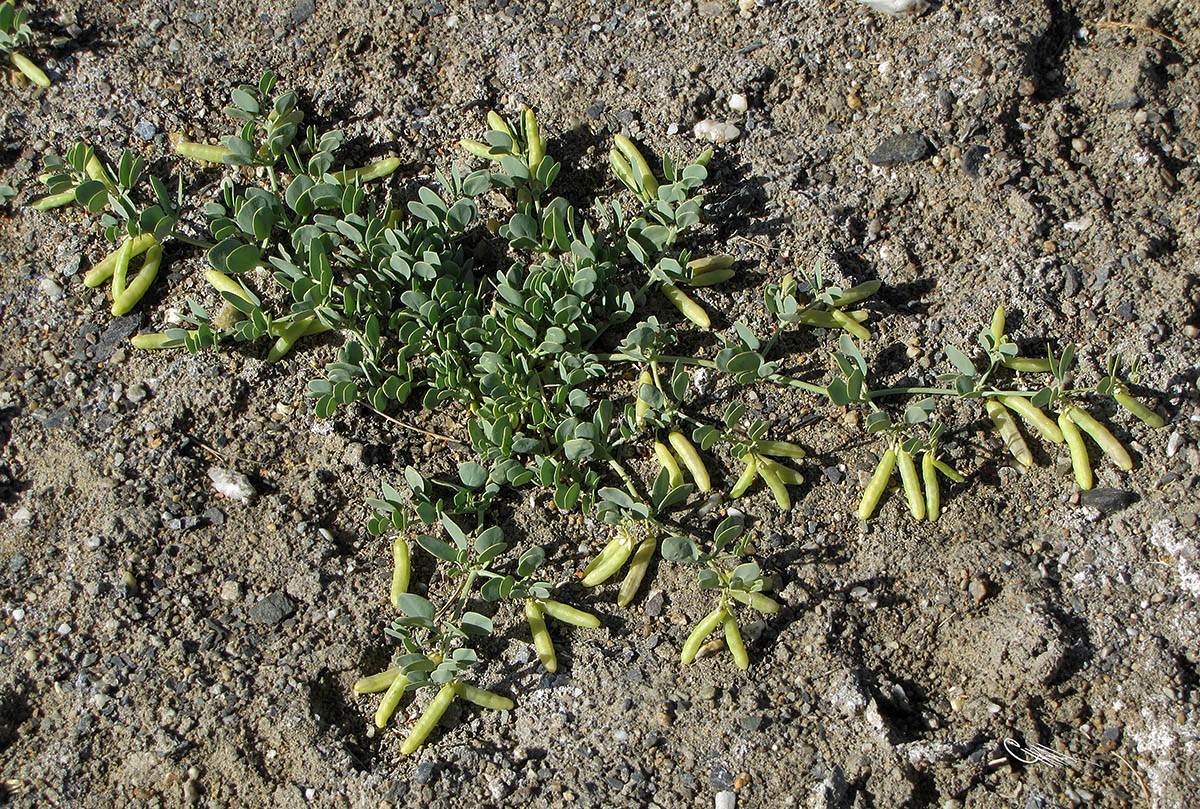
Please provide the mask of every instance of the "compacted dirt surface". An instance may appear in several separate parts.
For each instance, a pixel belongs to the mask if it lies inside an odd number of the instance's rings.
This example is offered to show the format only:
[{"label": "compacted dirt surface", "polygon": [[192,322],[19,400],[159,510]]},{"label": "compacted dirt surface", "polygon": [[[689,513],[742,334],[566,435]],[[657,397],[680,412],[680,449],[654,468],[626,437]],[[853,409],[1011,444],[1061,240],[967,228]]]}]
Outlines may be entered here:
[{"label": "compacted dirt surface", "polygon": [[[935,807],[1178,807],[1193,805],[1200,780],[1200,599],[1198,334],[1200,10],[1187,0],[945,0],[917,15],[886,16],[849,0],[634,2],[82,2],[37,3],[33,55],[52,74],[53,87],[0,86],[0,181],[18,189],[0,215],[0,805],[80,807],[254,806]],[[935,384],[948,342],[968,350],[998,304],[1008,308],[1010,332],[1028,351],[1078,342],[1081,381],[1096,382],[1111,351],[1142,360],[1140,394],[1168,423],[1153,431],[1104,399],[1092,407],[1133,451],[1135,470],[1122,473],[1094,452],[1098,490],[1080,495],[1065,450],[1035,441],[1036,466],[1021,468],[1005,452],[976,402],[946,402],[947,454],[969,482],[946,488],[943,518],[915,524],[895,490],[868,524],[853,513],[880,451],[858,417],[802,390],[742,392],[711,378],[700,405],[716,416],[734,395],[811,453],[786,516],[760,487],[741,503],[785,610],[747,629],[752,667],[742,674],[722,651],[681,668],[677,651],[690,626],[710,609],[689,568],[662,562],[629,610],[570,582],[609,535],[597,522],[548,516],[546,495],[512,497],[501,513],[511,540],[546,545],[561,598],[602,615],[600,630],[555,631],[560,672],[541,669],[518,609],[503,607],[472,679],[517,700],[511,713],[455,706],[415,756],[400,755],[407,724],[431,695],[424,690],[381,732],[370,721],[378,698],[352,695],[353,680],[388,665],[390,538],[367,535],[363,502],[409,465],[448,475],[471,451],[402,429],[361,408],[316,420],[305,385],[335,353],[338,338],[309,341],[274,365],[258,344],[199,354],[136,351],[126,338],[162,326],[189,296],[212,303],[202,252],[174,243],[153,292],[128,316],[111,318],[104,291],[83,288],[81,275],[106,250],[97,222],[77,208],[35,213],[43,155],[85,139],[111,156],[131,147],[160,174],[183,172],[188,227],[200,227],[220,172],[177,165],[171,138],[213,140],[229,131],[228,90],[269,70],[300,92],[308,120],[345,130],[352,164],[394,154],[404,165],[384,186],[398,200],[457,160],[456,139],[482,136],[485,111],[536,108],[567,187],[617,193],[605,160],[614,133],[684,159],[699,152],[693,124],[708,117],[737,126],[739,138],[715,147],[703,249],[738,255],[738,280],[697,292],[722,332],[737,318],[766,331],[761,285],[823,257],[836,280],[884,283],[867,307],[875,340],[862,343],[876,385]],[[821,381],[835,337],[806,330],[784,339],[786,364]],[[709,357],[721,344],[650,300],[647,311],[679,323],[688,348]],[[415,401],[394,416],[463,436],[462,413],[423,415]],[[235,501],[213,489],[211,469],[246,474],[256,496]],[[729,504],[716,502],[688,517],[701,535]],[[709,462],[725,490],[739,470],[720,454]],[[432,566],[416,554],[418,580]]]}]

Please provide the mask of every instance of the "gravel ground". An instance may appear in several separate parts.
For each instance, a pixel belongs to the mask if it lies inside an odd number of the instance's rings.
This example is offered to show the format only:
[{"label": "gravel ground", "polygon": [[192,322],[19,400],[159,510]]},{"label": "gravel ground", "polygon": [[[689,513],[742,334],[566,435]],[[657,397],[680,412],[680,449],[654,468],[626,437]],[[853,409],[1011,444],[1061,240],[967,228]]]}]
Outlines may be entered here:
[{"label": "gravel ground", "polygon": [[[578,2],[59,2],[38,4],[39,57],[56,83],[46,91],[0,86],[0,179],[21,192],[0,216],[0,614],[0,798],[11,806],[460,806],[855,807],[1185,807],[1200,782],[1198,329],[1200,10],[1189,1],[947,0],[919,15],[884,16],[848,0],[608,4]],[[319,341],[270,366],[259,347],[210,354],[138,353],[125,342],[203,289],[203,255],[178,248],[151,296],[128,316],[110,319],[102,292],[84,289],[80,275],[103,250],[99,231],[79,210],[41,215],[23,206],[37,195],[42,154],[88,139],[111,154],[129,146],[166,170],[170,136],[212,139],[228,130],[220,111],[232,86],[272,69],[302,93],[311,118],[343,126],[358,159],[397,154],[405,163],[388,187],[403,194],[453,159],[455,138],[481,135],[483,111],[534,106],[557,154],[583,186],[603,183],[608,140],[619,130],[677,156],[695,154],[694,123],[710,118],[736,125],[740,137],[717,148],[707,243],[755,268],[740,282],[699,293],[709,307],[764,328],[760,283],[825,255],[847,281],[880,278],[866,353],[881,383],[932,381],[947,342],[967,346],[998,303],[1010,309],[1011,332],[1036,348],[1046,337],[1079,342],[1083,373],[1094,375],[1111,349],[1142,360],[1145,391],[1169,424],[1159,431],[1105,411],[1138,462],[1129,474],[1098,463],[1098,489],[1080,496],[1064,454],[1038,450],[1038,467],[1017,469],[971,407],[957,411],[949,454],[971,483],[950,489],[940,522],[913,524],[893,494],[869,525],[852,515],[877,451],[855,420],[805,393],[765,393],[750,404],[814,453],[786,517],[759,491],[746,501],[763,566],[778,575],[784,611],[750,630],[752,667],[743,675],[720,653],[681,670],[676,650],[705,607],[690,572],[665,563],[630,611],[568,585],[564,597],[604,616],[603,629],[557,633],[560,673],[542,671],[518,614],[504,610],[478,681],[517,698],[510,714],[455,707],[419,755],[400,756],[403,731],[370,729],[375,700],[353,698],[351,682],[386,665],[393,647],[383,634],[389,541],[366,535],[362,502],[407,464],[442,473],[467,456],[359,411],[318,422],[304,393],[308,378],[334,355],[335,340]],[[514,527],[547,545],[564,582],[605,539],[596,526],[514,507]],[[214,467],[245,474],[256,495],[242,502],[217,493],[209,476]],[[831,338],[804,334],[788,346],[802,366],[822,367]],[[185,171],[189,199],[211,194],[215,175]]]}]

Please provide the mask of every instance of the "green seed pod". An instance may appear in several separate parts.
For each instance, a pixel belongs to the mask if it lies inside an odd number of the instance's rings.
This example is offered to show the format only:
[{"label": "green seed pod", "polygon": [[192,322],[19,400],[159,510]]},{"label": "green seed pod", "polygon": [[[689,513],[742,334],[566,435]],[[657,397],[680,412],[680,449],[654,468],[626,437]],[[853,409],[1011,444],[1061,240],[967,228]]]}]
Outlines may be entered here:
[{"label": "green seed pod", "polygon": [[638,379],[637,390],[638,394],[635,405],[635,423],[640,426],[644,421],[651,408],[648,402],[641,397],[641,389],[643,385],[653,385],[653,376],[649,370],[643,370]]},{"label": "green seed pod", "polygon": [[858,518],[862,521],[870,520],[886,488],[896,464],[896,456],[894,450],[889,448],[880,459],[872,477],[864,491],[858,510]]},{"label": "green seed pod", "polygon": [[601,619],[592,614],[551,599],[542,599],[537,602],[544,612],[557,620],[584,628],[599,628]]},{"label": "green seed pod", "polygon": [[[842,295],[833,301],[834,308],[840,308],[854,304],[866,299],[875,294],[881,288],[882,284],[879,280],[873,280],[858,284],[850,289],[843,292]],[[862,313],[865,318],[866,313]]]},{"label": "green seed pod", "polygon": [[1115,389],[1113,395],[1114,399],[1124,408],[1151,428],[1157,429],[1163,427],[1165,423],[1162,417],[1123,390]]},{"label": "green seed pod", "polygon": [[457,693],[464,699],[475,704],[488,709],[502,711],[509,711],[513,709],[514,703],[510,698],[464,683],[459,683],[457,687]]},{"label": "green seed pod", "polygon": [[748,669],[749,665],[748,655],[743,642],[737,622],[731,615],[726,614],[722,621],[726,643],[737,667],[744,671]]},{"label": "green seed pod", "polygon": [[792,503],[789,492],[777,473],[767,464],[760,463],[757,470],[758,474],[769,487],[779,507],[784,511],[790,511]]},{"label": "green seed pod", "polygon": [[760,592],[748,593],[738,590],[731,590],[730,593],[736,600],[747,605],[763,614],[775,614],[781,609],[781,605],[773,599],[766,595]]},{"label": "green seed pod", "polygon": [[711,321],[708,314],[701,305],[697,303],[673,284],[663,282],[660,287],[669,301],[687,318],[700,327],[707,329],[711,327]]},{"label": "green seed pod", "polygon": [[746,492],[757,476],[758,460],[754,454],[749,454],[743,460],[745,463],[745,468],[729,492],[730,499],[736,499],[742,496]]},{"label": "green seed pod", "polygon": [[736,260],[734,256],[726,254],[720,254],[694,259],[688,262],[686,266],[693,277],[703,274],[719,270],[723,270],[731,268],[734,264]]},{"label": "green seed pod", "polygon": [[996,428],[1003,442],[1010,452],[1019,463],[1026,466],[1033,466],[1033,456],[1018,427],[1010,412],[1001,404],[993,399],[989,399],[985,404],[985,408],[989,417]]},{"label": "green seed pod", "polygon": [[662,468],[667,470],[669,477],[669,482],[672,488],[683,485],[684,481],[683,473],[670,449],[660,441],[655,440],[653,446],[655,454]]},{"label": "green seed pod", "polygon": [[354,693],[359,694],[375,693],[387,690],[401,673],[401,669],[398,666],[376,674],[363,677],[356,681],[353,686]]},{"label": "green seed pod", "polygon": [[236,281],[227,275],[217,270],[207,270],[204,274],[205,280],[219,292],[226,292],[234,295],[248,302],[253,303],[244,288]]},{"label": "green seed pod", "polygon": [[522,114],[522,127],[527,149],[526,158],[527,166],[531,174],[536,174],[537,168],[545,154],[545,143],[540,134],[534,110],[526,108]]},{"label": "green seed pod", "polygon": [[466,139],[458,140],[458,145],[467,152],[477,157],[487,160],[495,160],[496,158],[490,152],[491,147],[488,144],[473,140]]},{"label": "green seed pod", "polygon": [[505,119],[495,111],[489,111],[485,117],[491,129],[502,132],[510,137],[515,143],[517,139],[515,134]]},{"label": "green seed pod", "polygon": [[1006,319],[1006,314],[1003,306],[999,305],[995,311],[990,326],[990,333],[994,341],[994,345],[998,345],[1003,342],[1005,333]]},{"label": "green seed pod", "polygon": [[760,440],[754,443],[756,450],[761,454],[778,457],[785,457],[801,459],[806,457],[806,452],[803,447],[787,441]]},{"label": "green seed pod", "polygon": [[42,88],[48,88],[51,84],[50,80],[43,70],[25,56],[14,51],[10,53],[10,60],[15,67],[32,82],[36,85]]},{"label": "green seed pod", "polygon": [[122,316],[132,309],[142,298],[157,275],[160,267],[163,250],[158,244],[152,246],[146,251],[143,266],[135,278],[128,285],[124,292],[114,299],[111,309],[112,316]]},{"label": "green seed pod", "polygon": [[373,718],[376,727],[382,729],[390,719],[403,696],[408,683],[407,677],[402,674],[397,673],[389,685],[376,710]]},{"label": "green seed pod", "polygon": [[111,290],[114,301],[118,300],[125,291],[128,269],[132,257],[131,252],[131,239],[126,238],[118,249],[116,262],[112,278],[112,286]]},{"label": "green seed pod", "polygon": [[75,189],[72,189],[56,194],[49,195],[41,198],[30,204],[30,208],[37,211],[44,211],[68,205],[75,201]]},{"label": "green seed pod", "polygon": [[695,287],[699,287],[714,286],[729,280],[735,276],[735,271],[731,269],[720,269],[694,275],[687,281],[688,285]]},{"label": "green seed pod", "polygon": [[617,605],[623,608],[628,606],[635,596],[644,578],[657,546],[657,539],[653,536],[649,536],[639,544],[633,555],[631,563],[619,589],[617,599]]},{"label": "green seed pod", "polygon": [[687,665],[693,662],[703,642],[723,621],[727,614],[725,608],[717,608],[699,622],[689,635],[684,644],[681,651],[681,663]]},{"label": "green seed pod", "polygon": [[657,197],[659,185],[644,157],[638,148],[625,135],[617,134],[614,139],[617,148],[628,160],[633,172],[638,179],[641,187],[648,198],[653,199]]},{"label": "green seed pod", "polygon": [[180,141],[175,146],[175,151],[182,157],[206,163],[224,163],[224,158],[232,153],[228,148],[218,145]]},{"label": "green seed pod", "polygon": [[443,686],[435,696],[413,728],[410,734],[401,747],[401,754],[409,755],[417,750],[421,746],[437,724],[457,695],[459,684],[454,681]]},{"label": "green seed pod", "polygon": [[407,593],[410,580],[411,567],[409,546],[402,537],[397,537],[393,544],[393,572],[390,590],[390,599],[394,607],[398,608],[400,596]]},{"label": "green seed pod", "polygon": [[1002,395],[996,397],[1004,406],[1020,415],[1025,421],[1033,427],[1047,440],[1056,444],[1062,444],[1064,440],[1061,432],[1057,425],[1039,408],[1032,404],[1029,398],[1015,395]]},{"label": "green seed pod", "polygon": [[632,552],[632,540],[626,534],[613,539],[605,548],[585,569],[583,578],[581,582],[583,586],[588,587],[597,586],[609,580],[625,563]]},{"label": "green seed pod", "polygon": [[525,599],[525,615],[529,625],[534,646],[540,661],[547,671],[554,674],[557,670],[557,662],[552,640],[545,623],[541,606],[533,599]]},{"label": "green seed pod", "polygon": [[276,362],[283,358],[291,349],[297,340],[306,335],[314,320],[314,316],[310,315],[303,318],[296,320],[289,324],[279,336],[267,355],[267,362]]},{"label": "green seed pod", "polygon": [[907,450],[900,448],[897,453],[897,461],[910,512],[914,519],[918,521],[923,520],[926,515],[926,506],[924,497],[913,458]]},{"label": "green seed pod", "polygon": [[153,350],[177,347],[175,339],[160,333],[147,333],[137,335],[131,338],[130,342],[133,347],[142,350]]},{"label": "green seed pod", "polygon": [[799,471],[784,465],[764,456],[759,456],[759,468],[766,467],[776,474],[785,485],[802,485],[804,482],[804,477]]},{"label": "green seed pod", "polygon": [[[95,264],[84,277],[84,285],[88,287],[97,287],[113,276],[117,265],[117,261],[121,248],[119,247]],[[130,260],[142,254],[158,241],[152,234],[144,233],[129,240],[131,242],[129,256]]]},{"label": "green seed pod", "polygon": [[853,336],[861,340],[872,340],[872,333],[856,320],[847,313],[839,309],[834,309],[829,312],[831,317],[837,326],[843,329]]},{"label": "green seed pod", "polygon": [[1074,476],[1080,488],[1084,490],[1093,489],[1094,481],[1093,473],[1085,444],[1078,428],[1065,412],[1058,415],[1058,422],[1066,443],[1069,449]]},{"label": "green seed pod", "polygon": [[1011,357],[1001,361],[1001,365],[1014,371],[1033,373],[1051,371],[1049,358]]},{"label": "green seed pod", "polygon": [[611,149],[609,155],[610,163],[616,177],[630,190],[636,194],[640,194],[639,187],[633,173],[633,169],[621,153],[615,149]]},{"label": "green seed pod", "polygon": [[1078,406],[1072,406],[1066,410],[1068,417],[1085,432],[1089,434],[1097,444],[1117,467],[1125,471],[1130,471],[1133,467],[1132,459],[1125,448],[1112,434],[1108,429],[1088,413]]},{"label": "green seed pod", "polygon": [[688,469],[699,493],[708,493],[711,489],[711,483],[707,469],[700,455],[690,441],[681,432],[673,431],[668,436],[670,444]]},{"label": "green seed pod", "polygon": [[395,172],[401,166],[401,161],[397,156],[376,161],[366,166],[348,169],[337,172],[332,172],[330,176],[339,184],[348,185],[356,181],[362,183],[368,182],[386,177]]},{"label": "green seed pod", "polygon": [[922,477],[924,485],[926,515],[931,522],[937,520],[940,515],[940,490],[936,467],[934,461],[933,454],[928,450],[923,453],[922,468]]},{"label": "green seed pod", "polygon": [[957,483],[963,483],[965,480],[964,476],[962,475],[953,468],[944,462],[938,459],[934,459],[933,463],[936,469],[944,476]]}]

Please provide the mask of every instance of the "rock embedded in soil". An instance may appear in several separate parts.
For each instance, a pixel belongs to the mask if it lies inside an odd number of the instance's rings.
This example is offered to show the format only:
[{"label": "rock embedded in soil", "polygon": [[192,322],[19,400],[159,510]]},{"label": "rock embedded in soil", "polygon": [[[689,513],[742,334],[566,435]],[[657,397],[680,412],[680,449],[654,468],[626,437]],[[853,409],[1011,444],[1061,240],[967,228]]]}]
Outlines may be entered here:
[{"label": "rock embedded in soil", "polygon": [[1084,491],[1080,495],[1080,505],[1093,508],[1106,515],[1116,512],[1128,507],[1138,499],[1136,494],[1130,491],[1112,488],[1098,488]]},{"label": "rock embedded in soil", "polygon": [[295,603],[282,592],[274,592],[252,605],[249,611],[250,618],[256,622],[268,625],[276,625],[283,621],[295,611]]},{"label": "rock embedded in soil", "polygon": [[254,498],[256,492],[253,486],[245,475],[220,467],[213,467],[208,470],[208,475],[215,490],[226,497],[242,502],[247,502]]},{"label": "rock embedded in soil", "polygon": [[929,144],[924,135],[917,133],[901,133],[890,137],[881,142],[871,153],[868,158],[871,164],[883,167],[891,167],[916,162],[925,158],[929,153]]}]

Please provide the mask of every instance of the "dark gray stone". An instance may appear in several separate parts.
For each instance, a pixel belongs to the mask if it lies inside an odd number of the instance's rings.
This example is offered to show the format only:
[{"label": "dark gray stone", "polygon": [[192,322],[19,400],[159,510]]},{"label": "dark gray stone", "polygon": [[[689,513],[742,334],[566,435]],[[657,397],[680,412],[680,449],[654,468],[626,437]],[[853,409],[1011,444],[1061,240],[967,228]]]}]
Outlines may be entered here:
[{"label": "dark gray stone", "polygon": [[1111,488],[1098,488],[1081,492],[1080,497],[1081,505],[1094,508],[1105,514],[1110,514],[1128,507],[1138,499],[1136,494],[1130,491]]},{"label": "dark gray stone", "polygon": [[290,16],[293,23],[298,25],[308,20],[315,12],[315,0],[297,0],[290,13]]},{"label": "dark gray stone", "polygon": [[735,782],[735,777],[728,767],[722,762],[719,761],[714,763],[710,771],[710,782],[713,787],[718,790],[729,790],[734,788]]},{"label": "dark gray stone", "polygon": [[929,144],[924,135],[917,133],[902,133],[888,138],[878,145],[868,158],[873,165],[888,167],[920,161],[929,154]]},{"label": "dark gray stone", "polygon": [[989,149],[981,145],[973,145],[963,153],[962,164],[964,171],[973,178],[978,178],[983,163],[989,153]]},{"label": "dark gray stone", "polygon": [[437,772],[437,764],[434,762],[423,762],[416,767],[413,777],[414,783],[421,786],[427,785],[432,782]]},{"label": "dark gray stone", "polygon": [[292,600],[282,592],[274,592],[254,604],[250,607],[249,614],[252,621],[268,625],[275,625],[283,621],[294,612],[295,606]]}]

